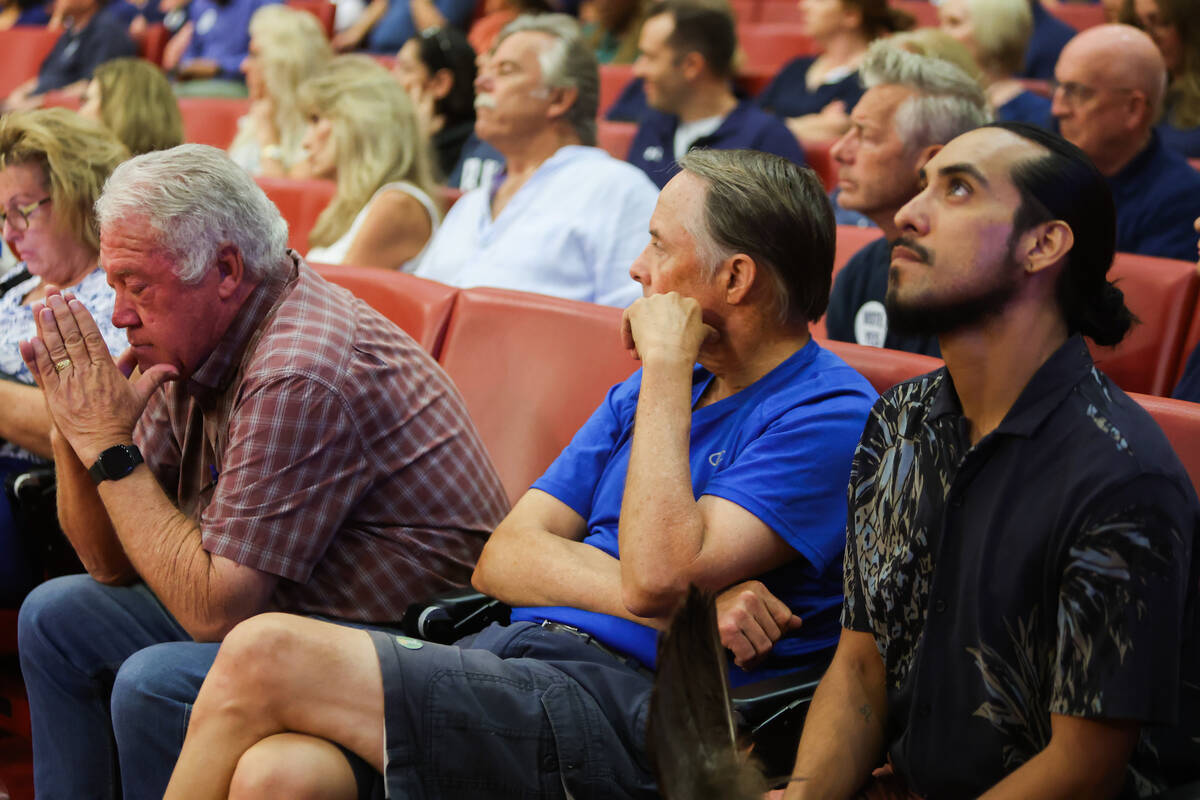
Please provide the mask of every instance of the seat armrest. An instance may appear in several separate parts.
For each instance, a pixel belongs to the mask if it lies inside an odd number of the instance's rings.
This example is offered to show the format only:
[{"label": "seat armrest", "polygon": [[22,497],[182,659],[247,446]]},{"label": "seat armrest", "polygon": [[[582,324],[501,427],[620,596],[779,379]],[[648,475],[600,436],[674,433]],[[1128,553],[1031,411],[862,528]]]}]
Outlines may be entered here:
[{"label": "seat armrest", "polygon": [[744,728],[751,731],[756,731],[782,714],[791,713],[800,706],[807,707],[826,668],[827,664],[822,664],[731,689],[731,702]]},{"label": "seat armrest", "polygon": [[467,587],[440,595],[428,600],[410,604],[402,618],[400,627],[408,636],[442,644],[450,644],[468,635],[479,632],[493,622],[507,623],[510,618],[510,608],[501,602],[471,588]]}]

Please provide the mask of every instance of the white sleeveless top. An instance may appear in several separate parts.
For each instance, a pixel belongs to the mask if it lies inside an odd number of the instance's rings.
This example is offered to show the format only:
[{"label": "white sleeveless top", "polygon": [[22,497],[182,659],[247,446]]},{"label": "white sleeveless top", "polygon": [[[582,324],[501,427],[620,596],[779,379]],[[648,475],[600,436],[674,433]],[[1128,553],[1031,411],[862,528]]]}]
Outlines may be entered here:
[{"label": "white sleeveless top", "polygon": [[[372,203],[384,192],[397,191],[410,195],[421,203],[429,217],[431,225],[430,241],[438,229],[440,217],[436,204],[425,192],[415,185],[406,181],[390,182],[379,188],[366,205],[356,216],[348,230],[334,243],[326,247],[314,247],[306,254],[306,261],[329,264],[342,264],[354,239],[364,223]],[[409,269],[418,262],[425,251],[424,246],[421,252],[404,264],[395,267]]]}]

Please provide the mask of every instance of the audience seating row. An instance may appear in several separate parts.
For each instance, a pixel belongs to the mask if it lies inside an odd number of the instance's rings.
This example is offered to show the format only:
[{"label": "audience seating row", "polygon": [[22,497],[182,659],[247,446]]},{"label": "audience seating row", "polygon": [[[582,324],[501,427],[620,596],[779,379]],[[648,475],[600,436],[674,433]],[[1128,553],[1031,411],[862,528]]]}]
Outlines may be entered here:
[{"label": "audience seating row", "polygon": [[[478,288],[460,290],[414,276],[347,266],[316,266],[331,281],[350,289],[410,333],[441,363],[460,390],[511,499],[516,499],[544,470],[603,398],[608,387],[631,374],[638,365],[621,347],[618,332],[621,313],[619,309],[510,290]],[[822,340],[823,344],[864,374],[879,391],[940,366],[940,360],[921,355]],[[1200,489],[1200,405],[1137,394],[1133,395],[1159,420]]]}]

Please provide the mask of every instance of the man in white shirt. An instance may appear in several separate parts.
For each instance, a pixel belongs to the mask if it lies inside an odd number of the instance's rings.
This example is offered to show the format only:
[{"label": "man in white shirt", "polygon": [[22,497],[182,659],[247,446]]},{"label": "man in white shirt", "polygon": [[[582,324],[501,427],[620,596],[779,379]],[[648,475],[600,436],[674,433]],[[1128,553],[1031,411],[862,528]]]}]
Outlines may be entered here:
[{"label": "man in white shirt", "polygon": [[642,295],[639,285],[629,276],[629,267],[648,241],[647,225],[657,197],[655,185],[639,170],[594,147],[599,78],[594,57],[580,39],[576,23],[562,14],[519,18],[505,28],[476,81],[477,135],[505,155],[506,168],[489,184],[467,193],[454,205],[413,271],[418,275],[461,287],[486,286],[509,288],[622,307]]}]

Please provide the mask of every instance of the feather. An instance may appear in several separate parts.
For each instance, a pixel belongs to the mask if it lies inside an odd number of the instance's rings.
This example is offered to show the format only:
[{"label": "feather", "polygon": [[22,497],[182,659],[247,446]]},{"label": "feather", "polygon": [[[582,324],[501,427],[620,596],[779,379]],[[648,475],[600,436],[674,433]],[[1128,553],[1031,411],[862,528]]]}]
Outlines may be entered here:
[{"label": "feather", "polygon": [[647,740],[661,795],[668,800],[761,800],[768,786],[756,763],[743,756],[739,748],[728,688],[725,653],[717,632],[714,596],[692,586],[667,630],[660,637],[658,647],[658,669],[649,709]]}]

